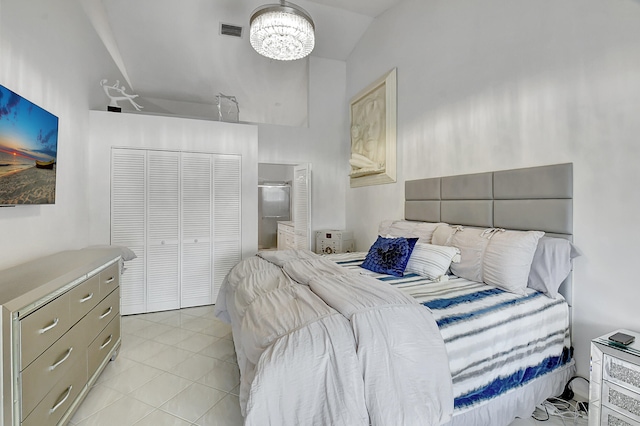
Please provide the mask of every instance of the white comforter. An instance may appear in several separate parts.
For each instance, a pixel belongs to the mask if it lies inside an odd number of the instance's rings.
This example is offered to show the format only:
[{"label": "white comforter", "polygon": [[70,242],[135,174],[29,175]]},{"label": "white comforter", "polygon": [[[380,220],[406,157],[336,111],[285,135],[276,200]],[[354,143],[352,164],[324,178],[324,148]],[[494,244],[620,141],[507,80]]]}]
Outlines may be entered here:
[{"label": "white comforter", "polygon": [[231,323],[241,375],[240,402],[246,425],[438,425],[449,421],[453,408],[452,388],[446,351],[439,331],[430,311],[408,296],[373,278],[350,272],[332,262],[307,251],[288,250],[261,253],[236,265],[226,278],[216,304],[216,316]]}]

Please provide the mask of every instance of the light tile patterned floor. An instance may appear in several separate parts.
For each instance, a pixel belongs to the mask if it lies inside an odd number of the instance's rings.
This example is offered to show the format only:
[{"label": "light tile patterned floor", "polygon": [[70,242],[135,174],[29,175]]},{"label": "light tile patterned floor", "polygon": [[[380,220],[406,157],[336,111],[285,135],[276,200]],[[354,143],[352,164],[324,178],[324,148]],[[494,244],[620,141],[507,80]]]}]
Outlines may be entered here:
[{"label": "light tile patterned floor", "polygon": [[[71,425],[82,426],[234,426],[243,424],[238,401],[238,393],[240,381],[230,327],[213,316],[213,305],[194,308],[122,317],[122,347],[116,360],[109,363],[71,421]],[[552,417],[544,424],[550,426],[573,425],[586,425],[586,419],[576,421]],[[510,426],[535,426],[543,423],[528,418],[515,420]]]},{"label": "light tile patterned floor", "polygon": [[77,426],[112,425],[125,426],[178,426],[243,425],[238,400],[239,374],[230,327],[213,316],[213,305],[179,310],[122,317],[122,347],[116,360],[108,365],[72,419],[71,424]]}]

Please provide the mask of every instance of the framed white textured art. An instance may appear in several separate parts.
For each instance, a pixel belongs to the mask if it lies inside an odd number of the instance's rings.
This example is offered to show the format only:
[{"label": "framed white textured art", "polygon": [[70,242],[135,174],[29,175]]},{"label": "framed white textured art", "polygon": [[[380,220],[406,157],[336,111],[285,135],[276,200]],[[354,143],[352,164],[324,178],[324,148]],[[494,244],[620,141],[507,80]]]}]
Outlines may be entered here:
[{"label": "framed white textured art", "polygon": [[351,136],[350,173],[350,187],[358,187],[396,182],[396,109],[397,101],[396,96],[397,84],[395,68],[371,84],[355,96],[350,103],[350,130]]}]

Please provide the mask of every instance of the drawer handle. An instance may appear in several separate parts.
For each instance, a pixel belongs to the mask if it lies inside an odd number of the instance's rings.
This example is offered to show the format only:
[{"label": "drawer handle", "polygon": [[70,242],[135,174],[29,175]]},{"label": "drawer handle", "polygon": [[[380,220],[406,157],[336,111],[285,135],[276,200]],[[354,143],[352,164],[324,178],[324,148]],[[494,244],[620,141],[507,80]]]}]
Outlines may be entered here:
[{"label": "drawer handle", "polygon": [[109,284],[112,283],[115,279],[115,277],[111,276],[113,277],[111,277],[105,281],[105,284]]},{"label": "drawer handle", "polygon": [[103,319],[109,315],[110,315],[113,309],[112,307],[109,307],[109,309],[103,313],[103,314],[99,316],[99,319]]},{"label": "drawer handle", "polygon": [[67,351],[67,352],[63,358],[54,364],[49,367],[49,371],[52,371],[67,360],[69,357],[73,349],[73,347],[70,347]]},{"label": "drawer handle", "polygon": [[57,326],[59,322],[59,318],[55,318],[52,324],[44,328],[39,330],[39,334],[43,334],[48,331],[52,329]]},{"label": "drawer handle", "polygon": [[111,334],[106,340],[100,347],[99,349],[101,350],[105,348],[105,347],[109,345],[112,340],[113,335]]},{"label": "drawer handle", "polygon": [[93,298],[94,294],[93,292],[91,293],[85,297],[81,299],[80,298],[80,303],[83,303]]},{"label": "drawer handle", "polygon": [[72,385],[67,388],[66,393],[63,398],[50,409],[50,414],[54,412],[67,400],[70,395],[70,394],[73,387]]}]

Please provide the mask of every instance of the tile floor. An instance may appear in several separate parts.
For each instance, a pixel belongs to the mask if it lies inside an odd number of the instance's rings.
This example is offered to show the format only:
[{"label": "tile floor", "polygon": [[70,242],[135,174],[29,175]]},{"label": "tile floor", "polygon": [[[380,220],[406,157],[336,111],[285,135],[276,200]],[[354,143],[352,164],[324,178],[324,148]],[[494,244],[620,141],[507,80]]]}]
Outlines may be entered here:
[{"label": "tile floor", "polygon": [[238,401],[239,375],[230,327],[213,316],[213,305],[179,310],[122,317],[122,344],[120,352],[115,361],[109,363],[69,424],[79,426],[117,425],[122,426],[162,426],[211,426],[215,425],[226,426],[243,425]]},{"label": "tile floor", "polygon": [[[80,426],[234,426],[243,424],[238,401],[239,375],[230,327],[213,316],[213,305],[179,310],[122,317],[122,347],[115,361],[109,363],[88,395],[71,420],[71,425]],[[543,423],[550,426],[573,425],[587,425],[586,419],[576,421],[551,417],[550,421]],[[528,417],[514,421],[510,426],[531,426],[543,424]]]}]

